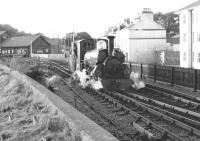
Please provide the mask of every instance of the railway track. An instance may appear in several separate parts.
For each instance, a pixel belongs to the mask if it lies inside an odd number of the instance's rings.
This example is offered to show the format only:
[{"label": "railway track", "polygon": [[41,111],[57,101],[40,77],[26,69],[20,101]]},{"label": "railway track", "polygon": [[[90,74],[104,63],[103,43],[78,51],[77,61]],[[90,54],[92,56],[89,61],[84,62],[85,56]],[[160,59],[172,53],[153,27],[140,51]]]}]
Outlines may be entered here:
[{"label": "railway track", "polygon": [[188,103],[195,104],[193,105],[199,106],[200,104],[200,98],[198,97],[193,96],[188,93],[187,95],[176,91],[171,91],[171,90],[160,87],[152,86],[154,85],[148,85],[147,83],[146,88],[148,90],[149,90],[162,94],[162,95],[171,96],[175,99],[180,99]]},{"label": "railway track", "polygon": [[[165,140],[190,141],[199,139],[200,132],[196,129],[177,120],[177,116],[171,117],[167,116],[165,111],[159,107],[155,108],[154,106],[143,103],[136,98],[125,96],[118,92],[113,93],[109,92],[109,94],[102,92],[95,92],[87,89],[85,95],[81,94],[74,85],[71,89],[74,93],[89,106],[98,114],[100,115],[110,123],[116,127],[116,129],[122,133],[120,135],[124,137],[122,140],[132,140],[138,138],[138,137],[143,140]],[[52,68],[57,69],[68,77],[72,74],[69,71],[66,67],[61,65],[54,62],[47,62]],[[195,123],[200,123],[194,119],[192,123],[190,119],[184,118],[184,122],[188,120],[191,125]],[[179,118],[183,120],[183,116],[179,115]]]},{"label": "railway track", "polygon": [[[194,129],[194,128],[183,123],[176,120],[175,119],[168,116],[170,114],[163,113],[165,114],[161,114],[162,112],[158,110],[158,108],[156,109],[155,110],[153,106],[149,106],[148,104],[145,104],[149,102],[145,101],[138,101],[134,99],[129,97],[126,95],[119,93],[115,93],[111,95],[116,98],[121,102],[128,106],[129,107],[130,107],[136,104],[139,105],[136,107],[139,107],[143,109],[145,111],[149,111],[147,112],[151,111],[151,114],[156,115],[162,119],[164,118],[166,120],[172,123],[177,123],[177,126],[180,126],[181,128],[186,130],[188,134],[192,133],[190,132],[195,130],[197,137],[200,131],[196,129]],[[132,102],[135,104],[130,104]],[[180,136],[182,136],[181,134]]]},{"label": "railway track", "polygon": [[[199,129],[200,125],[200,114],[196,112],[191,111],[184,108],[177,107],[166,103],[164,102],[159,101],[148,97],[152,97],[150,96],[142,96],[142,94],[138,93],[137,94],[133,92],[124,91],[121,93],[123,93],[128,96],[136,99],[142,102],[144,101],[149,104],[152,108],[162,111],[162,112],[173,116],[177,116],[180,120],[184,120],[186,123],[186,121],[194,125]],[[161,95],[160,97],[162,97]]]},{"label": "railway track", "polygon": [[[65,83],[69,89],[73,90],[74,94],[74,99],[76,102],[75,107],[76,107],[78,99],[79,99],[93,111],[99,116],[103,119],[101,121],[99,120],[94,119],[94,121],[98,121],[96,122],[103,127],[104,127],[115,136],[119,139],[123,141],[129,141],[133,140],[133,138],[137,141],[137,140],[139,141],[144,135],[143,135],[136,133],[130,131],[132,130],[128,130],[128,133],[123,131],[124,127],[119,126],[119,124],[111,120],[107,117],[108,116],[103,114],[97,109],[96,109],[97,107],[102,110],[103,110],[100,103],[96,102],[95,103],[95,99],[92,99],[92,101],[90,96],[85,97],[87,96],[85,95],[76,95],[79,93],[84,93],[76,90],[80,89],[79,88],[78,86],[77,89],[75,89],[72,87],[70,82],[66,80],[67,77],[68,79],[71,75],[68,70],[61,65],[54,62],[49,61],[45,61],[49,68],[55,70],[55,69],[59,69],[60,70],[56,70],[56,74],[58,71],[60,76],[61,75],[63,79],[62,79]],[[81,111],[83,109],[82,107]],[[134,131],[136,131],[135,129]],[[95,105],[97,106],[94,106]]]},{"label": "railway track", "polygon": [[156,100],[161,102],[166,103],[175,107],[179,107],[181,109],[187,109],[189,111],[193,111],[195,113],[200,113],[200,107],[199,103],[195,100],[196,101],[192,100],[189,100],[184,98],[180,96],[174,96],[173,94],[167,93],[163,91],[159,91],[154,89],[151,89],[147,87],[148,88],[146,88],[142,90],[136,91],[132,89],[131,91],[130,89],[130,92],[137,93],[139,95]]},{"label": "railway track", "polygon": [[59,64],[56,62],[50,60],[45,62],[49,65],[51,65],[49,67],[58,69],[60,71],[64,73],[68,76],[70,77],[72,73],[67,67],[61,64]]}]

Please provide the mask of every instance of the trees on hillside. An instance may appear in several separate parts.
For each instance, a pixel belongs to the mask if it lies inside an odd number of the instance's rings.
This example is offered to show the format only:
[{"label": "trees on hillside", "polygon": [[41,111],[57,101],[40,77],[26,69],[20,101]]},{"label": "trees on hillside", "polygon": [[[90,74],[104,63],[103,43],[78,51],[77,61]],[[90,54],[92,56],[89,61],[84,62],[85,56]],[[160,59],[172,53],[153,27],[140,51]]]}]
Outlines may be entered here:
[{"label": "trees on hillside", "polygon": [[77,33],[71,32],[66,34],[66,38],[71,39],[72,39],[74,35],[74,40],[78,40],[87,39],[91,39],[92,38],[90,34],[86,32],[79,32]]},{"label": "trees on hillside", "polygon": [[87,39],[91,39],[92,38],[90,34],[86,32],[79,32],[77,33],[71,32],[66,34],[66,39],[65,43],[67,46],[71,46],[71,43],[73,39],[73,35],[74,37],[75,42],[77,40]]},{"label": "trees on hillside", "polygon": [[[179,16],[176,14],[172,12],[166,13],[156,12],[158,13],[154,13],[154,21],[160,24],[166,29],[167,35],[168,38],[174,35],[180,34],[179,33]],[[132,23],[137,22],[141,20],[141,16],[142,15],[138,14],[138,18],[137,16],[134,20],[134,22],[129,19],[131,18],[126,18],[117,26],[110,26],[106,32],[105,30],[105,34],[108,33],[112,32],[116,32],[117,30],[121,30],[128,26],[134,24]]]},{"label": "trees on hillside", "polygon": [[173,13],[173,12],[162,14],[164,13],[158,12],[154,14],[154,21],[155,21],[160,24],[165,28],[166,28],[167,36],[168,38],[174,35],[180,34],[179,33],[179,17],[178,15]]},{"label": "trees on hillside", "polygon": [[13,36],[18,35],[26,35],[28,34],[23,31],[20,31],[17,29],[7,24],[0,24],[0,31],[7,31],[8,33],[9,34]]}]

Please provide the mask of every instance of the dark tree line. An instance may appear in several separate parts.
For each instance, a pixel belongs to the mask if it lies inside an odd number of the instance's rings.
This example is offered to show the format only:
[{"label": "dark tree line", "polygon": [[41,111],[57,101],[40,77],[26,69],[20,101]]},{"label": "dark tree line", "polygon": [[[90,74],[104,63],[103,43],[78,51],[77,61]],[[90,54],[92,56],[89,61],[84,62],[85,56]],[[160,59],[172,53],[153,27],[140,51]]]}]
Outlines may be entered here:
[{"label": "dark tree line", "polygon": [[79,33],[69,32],[71,33],[67,33],[66,36],[66,43],[65,43],[67,46],[71,46],[71,43],[73,39],[73,35],[74,37],[74,41],[86,39],[92,39],[91,35],[89,33],[85,32],[77,32]]},{"label": "dark tree line", "polygon": [[75,41],[78,40],[87,39],[91,39],[92,38],[90,34],[86,32],[79,32],[77,33],[71,32],[66,34],[66,38],[68,38],[72,39],[74,35],[74,39]]},{"label": "dark tree line", "polygon": [[[154,17],[153,17],[155,22],[157,22],[157,23],[162,25],[166,30],[167,36],[168,38],[174,35],[180,34],[179,33],[179,16],[176,14],[172,12],[166,13],[156,12],[158,13],[154,13]],[[131,18],[125,18],[121,23],[119,26],[110,26],[106,32],[104,33],[116,32],[117,30],[121,30],[128,26],[133,24],[133,22],[129,19]],[[135,18],[136,21],[140,21],[141,19],[140,15],[137,15],[139,16]]]},{"label": "dark tree line", "polygon": [[20,35],[32,35],[29,33],[25,33],[24,31],[20,31],[17,29],[13,27],[8,24],[0,24],[0,31],[7,31],[8,33],[9,34],[13,36]]},{"label": "dark tree line", "polygon": [[173,12],[162,14],[164,13],[159,12],[157,13],[155,13],[154,16],[154,21],[155,21],[160,24],[166,29],[167,35],[168,38],[174,35],[180,34],[179,33],[179,17],[178,15],[173,13]]}]

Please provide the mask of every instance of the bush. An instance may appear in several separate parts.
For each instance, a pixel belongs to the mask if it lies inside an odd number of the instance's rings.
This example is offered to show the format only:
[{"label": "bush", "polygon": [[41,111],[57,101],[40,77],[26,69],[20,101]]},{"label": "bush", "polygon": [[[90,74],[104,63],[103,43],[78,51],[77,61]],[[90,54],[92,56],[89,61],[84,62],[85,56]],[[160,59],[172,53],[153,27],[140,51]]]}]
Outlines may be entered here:
[{"label": "bush", "polygon": [[0,63],[5,65],[11,68],[20,72],[25,73],[29,71],[31,67],[26,60],[26,58],[14,58],[8,57],[4,57],[0,59]]}]

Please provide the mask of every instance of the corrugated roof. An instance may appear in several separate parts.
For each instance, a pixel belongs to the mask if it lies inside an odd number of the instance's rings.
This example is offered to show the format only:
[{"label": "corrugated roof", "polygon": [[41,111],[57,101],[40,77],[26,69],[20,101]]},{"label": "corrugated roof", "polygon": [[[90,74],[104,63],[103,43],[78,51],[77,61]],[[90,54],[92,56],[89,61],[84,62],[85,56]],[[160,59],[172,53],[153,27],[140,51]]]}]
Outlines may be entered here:
[{"label": "corrugated roof", "polygon": [[179,10],[180,11],[187,9],[191,9],[192,8],[200,5],[200,0],[199,0],[195,2],[191,4],[190,4]]},{"label": "corrugated roof", "polygon": [[39,36],[40,35],[36,35],[32,36],[17,36],[8,38],[7,40],[3,42],[2,47],[26,47],[30,45],[30,43],[37,39]]}]

